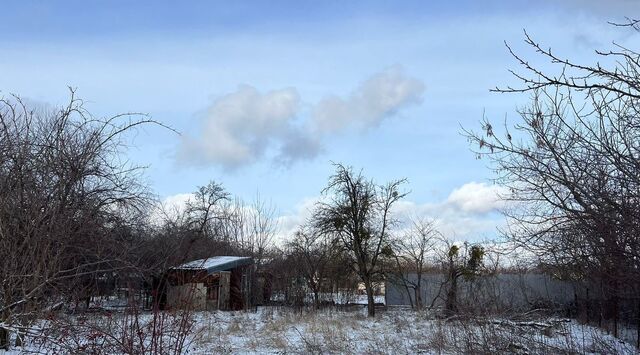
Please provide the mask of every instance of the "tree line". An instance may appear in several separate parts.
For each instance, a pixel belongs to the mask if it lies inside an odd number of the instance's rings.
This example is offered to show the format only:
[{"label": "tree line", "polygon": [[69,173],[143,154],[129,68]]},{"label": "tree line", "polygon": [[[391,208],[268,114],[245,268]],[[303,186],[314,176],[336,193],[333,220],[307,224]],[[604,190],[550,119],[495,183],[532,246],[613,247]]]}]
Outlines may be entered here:
[{"label": "tree line", "polygon": [[[188,261],[219,255],[253,256],[256,273],[289,303],[302,302],[310,289],[318,308],[329,283],[333,290],[355,290],[361,283],[366,291],[369,315],[374,316],[374,284],[382,281],[391,264],[406,265],[408,259],[399,256],[392,232],[398,222],[392,214],[392,206],[407,194],[401,190],[404,179],[380,185],[338,163],[323,193],[326,198],[317,204],[312,217],[288,240],[276,244],[277,224],[275,207],[260,197],[248,203],[234,197],[219,183],[213,181],[196,189],[182,210],[161,205],[143,182],[142,168],[130,164],[125,155],[130,132],[144,125],[162,125],[146,116],[127,114],[106,118],[95,117],[85,110],[83,103],[72,90],[68,104],[59,108],[32,107],[15,95],[0,100],[0,278],[0,337],[3,347],[7,346],[9,330],[25,325],[49,312],[61,310],[76,311],[90,308],[91,297],[119,288],[152,296],[154,283],[167,269]],[[408,253],[413,245],[401,244]]]}]

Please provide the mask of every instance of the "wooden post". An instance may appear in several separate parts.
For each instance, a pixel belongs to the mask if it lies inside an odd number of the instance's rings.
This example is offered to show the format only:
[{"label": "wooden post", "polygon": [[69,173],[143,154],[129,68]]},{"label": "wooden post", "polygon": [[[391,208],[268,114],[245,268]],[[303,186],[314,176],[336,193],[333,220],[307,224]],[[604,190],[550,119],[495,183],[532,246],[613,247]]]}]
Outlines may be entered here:
[{"label": "wooden post", "polygon": [[228,310],[230,307],[230,280],[231,272],[227,271],[220,271],[219,291],[218,304],[220,310]]},{"label": "wooden post", "polygon": [[636,342],[636,346],[639,350],[640,348],[640,298],[638,298],[637,301],[637,308],[636,313],[637,319],[636,321],[637,325],[636,332],[637,330]]}]

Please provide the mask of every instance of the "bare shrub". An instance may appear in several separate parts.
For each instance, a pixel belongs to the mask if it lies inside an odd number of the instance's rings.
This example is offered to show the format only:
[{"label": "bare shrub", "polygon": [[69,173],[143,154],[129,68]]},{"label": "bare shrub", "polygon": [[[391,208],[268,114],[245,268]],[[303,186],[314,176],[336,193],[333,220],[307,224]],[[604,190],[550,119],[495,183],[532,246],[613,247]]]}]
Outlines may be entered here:
[{"label": "bare shrub", "polygon": [[195,326],[193,314],[187,310],[181,310],[173,312],[163,311],[157,311],[149,313],[141,313],[134,309],[130,309],[124,312],[116,313],[78,315],[52,314],[44,323],[40,333],[33,335],[32,344],[42,349],[52,349],[66,353],[114,353],[137,354],[181,354],[188,348],[194,336]]},{"label": "bare shrub", "polygon": [[8,349],[8,329],[28,326],[46,310],[57,308],[62,303],[89,303],[89,298],[99,277],[117,272],[132,272],[135,268],[135,250],[140,241],[132,226],[133,216],[143,215],[150,196],[140,179],[140,168],[131,165],[122,155],[127,141],[125,134],[141,124],[158,123],[141,115],[123,114],[107,118],[94,117],[84,109],[82,101],[72,91],[67,105],[55,108],[30,107],[17,96],[0,98],[0,222],[0,344],[0,348]]}]

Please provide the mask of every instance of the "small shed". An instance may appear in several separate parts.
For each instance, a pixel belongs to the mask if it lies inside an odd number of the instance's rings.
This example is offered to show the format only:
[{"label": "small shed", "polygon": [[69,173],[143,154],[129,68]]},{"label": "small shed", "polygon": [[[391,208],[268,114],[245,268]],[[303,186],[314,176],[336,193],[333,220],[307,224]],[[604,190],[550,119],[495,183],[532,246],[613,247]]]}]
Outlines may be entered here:
[{"label": "small shed", "polygon": [[250,307],[250,290],[253,260],[249,257],[229,256],[217,256],[193,261],[169,269],[165,275],[167,284],[166,291],[166,308],[172,309],[181,308],[186,308],[194,310],[241,310]]}]

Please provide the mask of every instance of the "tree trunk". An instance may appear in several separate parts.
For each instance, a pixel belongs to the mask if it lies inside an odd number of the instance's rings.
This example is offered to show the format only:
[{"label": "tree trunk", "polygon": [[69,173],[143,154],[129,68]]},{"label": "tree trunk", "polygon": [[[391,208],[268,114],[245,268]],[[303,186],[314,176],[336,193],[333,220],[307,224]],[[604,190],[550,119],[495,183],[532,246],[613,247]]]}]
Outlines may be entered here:
[{"label": "tree trunk", "polygon": [[422,293],[422,274],[418,272],[417,276],[418,280],[417,281],[417,288],[415,288],[416,309],[418,310],[422,310],[423,306]]},{"label": "tree trunk", "polygon": [[[10,346],[10,333],[8,329],[4,327],[0,326],[0,349],[9,350]],[[2,313],[2,314],[0,318],[0,323],[2,323],[2,321],[6,321],[9,319],[10,315],[10,311],[6,310]]]},{"label": "tree trunk", "polygon": [[619,321],[618,317],[619,309],[619,301],[616,289],[616,294],[613,300],[613,306],[612,304],[613,312],[614,332],[614,337],[618,338],[619,334],[619,326],[618,321]]},{"label": "tree trunk", "polygon": [[409,300],[410,306],[413,310],[414,308],[414,303],[415,293],[414,291],[414,296],[412,297],[411,291],[408,285],[407,286],[405,282],[405,289],[407,293],[407,296]]},{"label": "tree trunk", "polygon": [[403,282],[403,286],[404,285],[411,308],[414,309],[414,302],[415,294],[414,292],[414,297],[412,297],[411,291],[409,286],[407,280],[404,275],[401,275],[401,278]]},{"label": "tree trunk", "polygon": [[10,336],[9,332],[6,328],[2,327],[0,327],[0,349],[9,350],[10,344]]},{"label": "tree trunk", "polygon": [[451,279],[451,284],[449,289],[447,293],[445,310],[447,317],[457,313],[457,277],[453,276]]},{"label": "tree trunk", "polygon": [[637,301],[636,320],[636,346],[639,350],[640,348],[640,297]]},{"label": "tree trunk", "polygon": [[375,317],[375,307],[373,289],[371,282],[368,278],[367,278],[364,283],[365,283],[365,287],[367,295],[367,307],[368,317]]},{"label": "tree trunk", "polygon": [[589,324],[590,324],[590,303],[589,292],[589,288],[586,288],[586,303],[584,307],[584,308],[586,312],[586,323]]},{"label": "tree trunk", "polygon": [[320,307],[319,296],[319,291],[317,290],[315,290],[313,291],[314,295],[314,307],[317,311]]},{"label": "tree trunk", "polygon": [[415,287],[417,288],[414,288],[414,297],[416,301],[415,302],[415,309],[417,310],[421,310],[423,306],[423,304],[421,296],[421,291],[419,287]]}]

